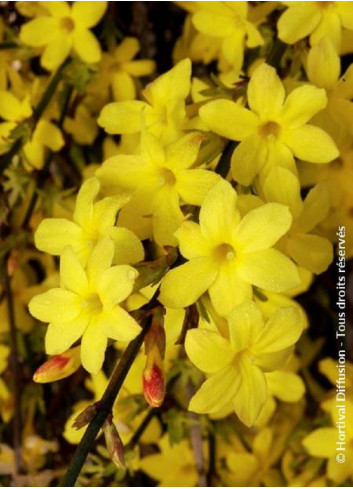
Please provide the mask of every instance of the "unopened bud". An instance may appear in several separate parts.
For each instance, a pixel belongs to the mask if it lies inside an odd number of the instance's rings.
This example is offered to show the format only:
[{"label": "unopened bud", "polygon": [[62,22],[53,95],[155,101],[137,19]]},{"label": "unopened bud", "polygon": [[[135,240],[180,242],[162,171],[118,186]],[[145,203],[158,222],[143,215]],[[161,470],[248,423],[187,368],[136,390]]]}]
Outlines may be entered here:
[{"label": "unopened bud", "polygon": [[118,468],[125,468],[124,451],[124,447],[111,415],[107,417],[107,418],[103,425],[103,430],[106,442],[106,445],[112,461],[113,461]]},{"label": "unopened bud", "polygon": [[153,407],[157,407],[161,406],[164,400],[166,391],[166,387],[165,376],[163,370],[159,368],[155,363],[151,368],[145,368],[143,375],[143,390],[144,396],[149,405]]},{"label": "unopened bud", "polygon": [[97,411],[95,405],[91,405],[87,407],[76,417],[72,427],[78,430],[89,424],[95,415]]},{"label": "unopened bud", "polygon": [[33,380],[38,383],[44,383],[53,382],[67,377],[73,374],[81,366],[80,355],[80,347],[75,347],[59,355],[56,355],[52,357],[39,367],[34,374]]},{"label": "unopened bud", "polygon": [[164,400],[166,389],[166,382],[163,362],[165,353],[166,343],[165,331],[163,324],[163,311],[160,309],[155,309],[151,327],[145,338],[145,343],[146,363],[142,378],[143,392],[146,400],[150,406],[155,407],[161,406]]}]

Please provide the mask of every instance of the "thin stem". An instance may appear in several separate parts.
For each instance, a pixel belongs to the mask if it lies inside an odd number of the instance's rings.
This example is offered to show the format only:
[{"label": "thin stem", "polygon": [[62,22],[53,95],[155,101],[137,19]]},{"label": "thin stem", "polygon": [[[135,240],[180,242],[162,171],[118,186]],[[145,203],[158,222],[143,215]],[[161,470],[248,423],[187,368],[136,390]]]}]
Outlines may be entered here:
[{"label": "thin stem", "polygon": [[143,419],[129,442],[125,447],[125,451],[131,450],[134,448],[139,441],[149,424],[157,413],[160,412],[160,408],[151,408]]},{"label": "thin stem", "polygon": [[14,411],[13,426],[13,443],[15,458],[15,471],[14,475],[15,479],[21,470],[21,434],[22,430],[21,409],[20,369],[18,358],[17,333],[14,309],[13,294],[12,294],[10,277],[8,273],[8,262],[9,256],[8,254],[3,263],[4,288],[7,300],[8,317],[10,326],[10,345],[11,349],[10,364],[12,372],[13,380]]},{"label": "thin stem", "polygon": [[107,387],[100,402],[99,401],[97,411],[87,428],[73,456],[64,479],[62,487],[73,487],[77,479],[88,454],[91,449],[100,430],[106,418],[110,413],[116,398],[131,367],[142,345],[144,339],[151,325],[151,315],[143,320],[141,333],[135,339],[129,343],[120,360],[117,364],[110,379]]},{"label": "thin stem", "polygon": [[0,43],[0,50],[4,50],[11,49],[19,48],[20,46],[19,44],[15,42],[9,42],[11,41],[7,42]]},{"label": "thin stem", "polygon": [[[40,171],[36,187],[34,191],[26,213],[22,226],[25,230],[28,226],[37,202],[38,198],[38,189],[41,189],[43,187],[46,180],[50,165],[52,161],[54,154],[51,150],[49,150],[46,157],[43,167]],[[73,89],[72,85],[67,85],[65,88],[64,101],[57,125],[61,130],[68,109]]]},{"label": "thin stem", "polygon": [[68,65],[70,61],[70,58],[67,58],[59,67],[54,75],[51,80],[41,98],[37,106],[34,110],[33,115],[36,121],[39,120],[49,103],[55,92],[58,85],[61,80],[63,73],[65,69]]},{"label": "thin stem", "polygon": [[[201,426],[200,421],[200,416],[193,412],[189,411],[187,415],[191,422],[190,429],[190,434],[191,444],[194,455],[196,468],[199,476],[198,485],[200,487],[207,487],[207,481],[205,469],[205,460],[203,450],[203,443]],[[189,381],[186,388],[187,392],[187,395],[189,399],[194,395],[196,390],[190,381]]]}]

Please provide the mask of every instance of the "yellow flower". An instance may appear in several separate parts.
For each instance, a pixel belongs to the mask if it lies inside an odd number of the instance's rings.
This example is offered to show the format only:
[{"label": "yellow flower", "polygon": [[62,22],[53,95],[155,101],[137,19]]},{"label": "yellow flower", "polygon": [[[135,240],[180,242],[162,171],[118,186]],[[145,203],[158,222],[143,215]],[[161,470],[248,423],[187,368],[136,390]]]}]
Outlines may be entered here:
[{"label": "yellow flower", "polygon": [[229,339],[225,338],[218,333],[203,329],[193,329],[188,331],[186,338],[185,347],[188,357],[199,369],[210,375],[191,400],[189,406],[189,410],[199,413],[214,413],[231,404],[240,420],[248,426],[253,425],[258,417],[267,399],[267,382],[264,372],[275,370],[282,366],[288,357],[291,348],[298,339],[302,331],[299,321],[299,313],[296,308],[282,308],[277,310],[265,324],[259,308],[251,301],[245,301],[234,309],[228,317],[229,331]]},{"label": "yellow flower", "polygon": [[353,130],[353,104],[351,100],[353,96],[353,65],[350,65],[342,77],[340,78],[341,69],[339,56],[330,40],[326,38],[322,38],[315,46],[310,49],[307,60],[306,69],[308,79],[319,88],[325,88],[328,102],[326,108],[314,117],[313,122],[330,134],[340,148],[344,147],[350,149]]},{"label": "yellow flower", "polygon": [[221,180],[207,194],[202,204],[199,217],[200,225],[190,221],[184,222],[176,234],[182,255],[190,261],[168,272],[162,282],[160,300],[165,306],[177,308],[185,307],[195,302],[208,289],[213,305],[219,315],[225,316],[238,304],[247,299],[252,298],[252,285],[275,292],[282,292],[299,284],[300,280],[295,265],[280,252],[271,247],[289,230],[292,219],[287,207],[276,203],[269,203],[251,211],[242,220],[236,206],[237,194],[228,182]]},{"label": "yellow flower", "polygon": [[0,93],[0,119],[4,119],[0,123],[0,154],[4,153],[8,150],[11,143],[10,137],[11,133],[16,127],[18,122],[28,118],[32,115],[32,109],[29,101],[29,97],[25,97],[23,100],[19,100],[16,96],[9,92],[1,90]]},{"label": "yellow flower", "polygon": [[44,48],[41,58],[41,63],[43,67],[49,70],[54,70],[67,58],[72,50],[84,61],[88,63],[95,63],[101,60],[101,49],[97,40],[89,29],[97,24],[104,14],[107,7],[107,2],[103,1],[88,2],[84,1],[77,1],[71,6],[65,1],[59,1],[57,2],[40,2],[47,11],[47,15],[41,15],[23,25],[20,32],[20,38],[23,43],[35,47]]},{"label": "yellow flower", "polygon": [[321,129],[307,123],[314,115],[326,106],[327,98],[324,90],[308,85],[304,85],[293,90],[285,100],[285,89],[275,70],[264,62],[254,71],[249,83],[247,95],[250,109],[246,109],[237,103],[229,100],[216,100],[208,103],[200,109],[200,117],[212,131],[232,140],[241,141],[235,150],[232,157],[232,172],[234,179],[244,185],[249,185],[258,174],[266,175],[273,166],[283,166],[296,173],[294,156],[303,160],[316,163],[326,163],[337,157],[339,153],[331,137]]},{"label": "yellow flower", "polygon": [[176,245],[177,241],[174,234],[185,218],[180,208],[181,202],[199,206],[208,191],[220,178],[213,172],[203,169],[194,167],[203,137],[200,133],[192,133],[183,137],[176,142],[163,148],[157,138],[145,132],[142,138],[140,155],[119,155],[108,159],[96,173],[104,188],[109,189],[109,193],[121,190],[133,192],[131,200],[122,210],[119,217],[119,224],[132,230],[142,239],[149,238],[153,227],[153,235],[156,242],[161,245]]},{"label": "yellow flower", "polygon": [[[2,419],[6,423],[11,419],[13,411],[13,407],[12,396],[7,386],[2,378],[0,376],[0,414]],[[10,353],[10,349],[7,345],[0,344],[0,375],[6,370],[8,363],[8,358]]]},{"label": "yellow flower", "polygon": [[98,127],[96,122],[96,118],[92,116],[88,109],[81,103],[77,108],[75,112],[74,118],[68,117],[65,118],[64,127],[65,131],[73,136],[74,141],[80,145],[92,145],[98,133]]},{"label": "yellow flower", "polygon": [[56,125],[45,119],[41,119],[37,124],[30,141],[25,144],[23,149],[26,162],[24,166],[28,169],[42,169],[44,162],[46,148],[49,148],[50,150],[55,152],[60,150],[64,145],[64,139],[60,130]]},{"label": "yellow flower", "polygon": [[277,202],[288,206],[293,218],[292,226],[278,244],[279,248],[295,261],[298,265],[314,273],[319,274],[323,272],[327,269],[333,258],[333,247],[329,240],[315,234],[314,231],[317,225],[321,223],[326,217],[329,211],[329,195],[327,187],[323,184],[319,184],[310,191],[303,202],[301,198],[300,185],[296,176],[288,170],[279,167],[277,170],[272,170],[266,179],[263,186],[263,192],[268,202]]},{"label": "yellow flower", "polygon": [[129,296],[132,291],[137,274],[136,270],[127,265],[111,266],[114,254],[114,244],[111,238],[105,238],[98,243],[90,256],[85,271],[70,247],[65,248],[61,255],[60,270],[61,288],[54,288],[43,294],[35,296],[29,303],[29,309],[32,315],[41,321],[50,323],[46,335],[46,352],[51,355],[61,354],[82,336],[81,349],[81,360],[85,369],[92,373],[97,373],[102,366],[108,338],[112,338],[116,340],[130,341],[139,333],[140,327],[132,317],[118,305]]},{"label": "yellow flower", "polygon": [[324,37],[329,38],[333,43],[338,51],[341,46],[342,28],[353,29],[353,7],[350,2],[334,1],[287,1],[282,3],[289,8],[283,13],[278,22],[278,35],[281,40],[289,44],[292,44],[310,35],[310,45],[315,45]]},{"label": "yellow flower", "polygon": [[35,244],[38,249],[54,255],[60,255],[66,246],[71,246],[84,266],[87,261],[92,250],[99,240],[107,236],[113,239],[115,246],[114,264],[135,263],[143,259],[144,253],[142,245],[136,236],[130,231],[124,228],[115,226],[116,217],[118,212],[127,201],[127,196],[109,197],[94,202],[100,190],[99,182],[94,176],[84,182],[77,196],[75,210],[73,214],[73,221],[63,218],[48,218],[41,221],[35,233]]},{"label": "yellow flower", "polygon": [[155,70],[155,61],[144,59],[133,60],[140,50],[140,44],[137,38],[130,37],[126,37],[119,45],[114,48],[112,52],[103,54],[101,65],[102,72],[99,78],[87,90],[91,90],[99,84],[110,85],[112,90],[114,100],[118,101],[133,100],[136,98],[136,83],[135,79],[141,77],[151,75]]},{"label": "yellow flower", "polygon": [[[341,485],[345,480],[353,477],[353,433],[352,424],[347,420],[351,420],[353,415],[353,404],[352,400],[347,398],[344,402],[346,410],[346,421],[345,440],[346,448],[344,452],[345,461],[339,464],[336,458],[337,453],[337,442],[339,442],[339,432],[337,427],[324,427],[316,429],[304,438],[302,443],[309,454],[314,457],[318,457],[328,459],[327,470],[327,475],[330,480],[339,485]],[[338,408],[334,407],[333,412],[333,420],[336,424],[339,420]]]},{"label": "yellow flower", "polygon": [[133,100],[110,103],[104,107],[98,120],[98,124],[104,128],[108,134],[129,134],[140,133],[143,127],[160,139],[166,144],[175,141],[182,133],[184,127],[186,114],[185,109],[185,100],[190,91],[191,83],[190,79],[191,73],[191,59],[184,59],[167,72],[159,77],[145,88],[142,94],[146,101]]},{"label": "yellow flower", "polygon": [[196,487],[198,479],[198,473],[195,464],[195,459],[188,440],[182,440],[178,443],[170,444],[168,435],[165,435],[159,442],[160,453],[149,455],[140,460],[139,467],[152,478],[158,480],[158,486],[163,487]]},{"label": "yellow flower", "polygon": [[263,44],[263,40],[261,35],[257,29],[248,19],[248,2],[243,1],[237,2],[225,2],[221,1],[215,2],[195,2],[196,8],[192,16],[192,21],[197,30],[203,34],[222,40],[221,51],[228,63],[234,67],[235,71],[240,71],[243,63],[244,52],[245,46],[252,48],[259,46]]}]

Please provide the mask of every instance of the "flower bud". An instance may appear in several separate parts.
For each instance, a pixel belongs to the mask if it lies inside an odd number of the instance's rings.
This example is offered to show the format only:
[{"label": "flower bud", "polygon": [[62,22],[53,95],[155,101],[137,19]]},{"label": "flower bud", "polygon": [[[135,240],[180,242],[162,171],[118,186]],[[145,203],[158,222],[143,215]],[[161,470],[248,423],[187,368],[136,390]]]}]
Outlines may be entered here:
[{"label": "flower bud", "polygon": [[156,309],[153,318],[151,327],[145,338],[145,343],[146,363],[142,380],[144,396],[149,405],[153,407],[159,407],[163,403],[166,390],[166,382],[163,363],[166,345],[165,332],[163,324],[163,316],[162,309]]},{"label": "flower bud", "polygon": [[56,355],[50,358],[37,369],[33,376],[33,380],[38,383],[44,383],[53,382],[67,377],[73,374],[81,365],[80,356],[80,347],[75,347],[59,355]]},{"label": "flower bud", "polygon": [[79,430],[90,423],[97,411],[95,405],[89,405],[76,417],[74,422],[72,426],[74,429]]},{"label": "flower bud", "polygon": [[107,418],[103,425],[103,430],[106,442],[106,445],[112,461],[113,461],[118,468],[125,468],[124,451],[124,447],[118,432],[110,414]]}]

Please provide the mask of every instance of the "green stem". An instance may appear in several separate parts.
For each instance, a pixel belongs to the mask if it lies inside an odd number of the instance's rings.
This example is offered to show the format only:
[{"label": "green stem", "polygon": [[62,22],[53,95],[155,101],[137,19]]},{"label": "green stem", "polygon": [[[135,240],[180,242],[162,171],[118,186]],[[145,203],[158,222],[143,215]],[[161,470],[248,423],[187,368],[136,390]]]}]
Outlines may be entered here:
[{"label": "green stem", "polygon": [[11,49],[19,48],[21,46],[15,42],[2,42],[4,43],[0,43],[0,50],[4,50]]},{"label": "green stem", "polygon": [[[38,198],[38,189],[40,189],[44,186],[47,176],[51,162],[55,153],[49,150],[46,157],[43,167],[40,171],[36,187],[34,191],[26,213],[22,226],[23,230],[27,228],[36,205]],[[63,125],[70,101],[73,90],[73,88],[70,84],[65,87],[64,100],[57,126],[61,129]]]},{"label": "green stem", "polygon": [[125,447],[125,451],[128,451],[133,449],[139,441],[149,424],[152,420],[157,414],[161,410],[158,408],[151,408],[145,416],[136,430],[134,434],[131,439]]},{"label": "green stem", "polygon": [[48,105],[55,92],[58,85],[62,78],[63,73],[66,68],[70,62],[70,58],[67,58],[59,67],[54,75],[51,80],[41,98],[37,106],[34,110],[33,115],[35,120],[38,121],[44,112]]},{"label": "green stem", "polygon": [[116,366],[101,400],[98,404],[98,408],[96,413],[87,428],[73,456],[64,479],[62,487],[73,487],[77,479],[88,454],[91,449],[102,426],[106,418],[110,414],[115,400],[132,365],[141,347],[145,337],[151,325],[151,316],[145,318],[142,324],[142,331],[134,340],[130,342]]}]

